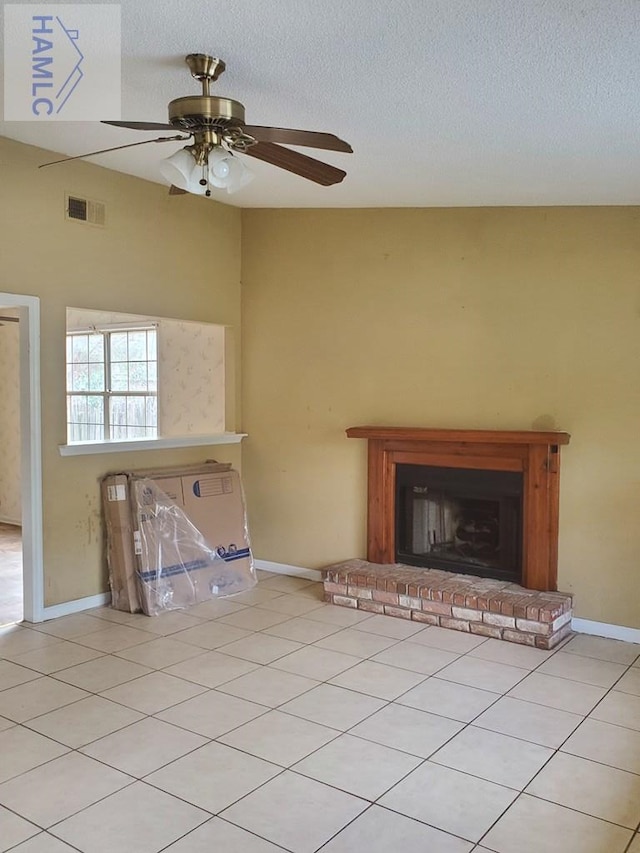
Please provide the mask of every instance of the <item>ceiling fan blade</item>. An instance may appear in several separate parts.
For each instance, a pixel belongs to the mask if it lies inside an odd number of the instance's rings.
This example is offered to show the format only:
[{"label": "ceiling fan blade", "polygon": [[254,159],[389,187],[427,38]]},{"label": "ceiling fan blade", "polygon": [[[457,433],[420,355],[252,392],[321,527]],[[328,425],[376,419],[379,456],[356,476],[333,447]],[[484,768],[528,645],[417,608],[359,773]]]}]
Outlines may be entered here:
[{"label": "ceiling fan blade", "polygon": [[188,191],[184,189],[178,187],[174,185],[171,185],[169,191],[169,195],[177,195],[188,194]]},{"label": "ceiling fan blade", "polygon": [[171,137],[164,137],[155,139],[145,140],[140,142],[117,146],[70,157],[66,157],[58,160],[40,164],[37,168],[42,168],[70,161],[89,157],[114,151],[155,142],[162,142],[187,140],[190,137],[180,136],[175,136]]},{"label": "ceiling fan blade", "polygon": [[102,123],[113,126],[121,127],[138,130],[150,130],[154,131],[167,130],[178,130],[179,128],[167,123],[145,122],[112,121],[111,121],[100,121]]},{"label": "ceiling fan blade", "polygon": [[295,129],[248,125],[243,128],[244,132],[252,136],[260,142],[266,142],[313,147],[315,148],[352,153],[353,149],[347,142],[330,133],[300,130]]},{"label": "ceiling fan blade", "polygon": [[243,153],[281,168],[324,186],[330,186],[341,182],[346,175],[344,171],[318,160],[269,142],[259,142],[246,149]]}]

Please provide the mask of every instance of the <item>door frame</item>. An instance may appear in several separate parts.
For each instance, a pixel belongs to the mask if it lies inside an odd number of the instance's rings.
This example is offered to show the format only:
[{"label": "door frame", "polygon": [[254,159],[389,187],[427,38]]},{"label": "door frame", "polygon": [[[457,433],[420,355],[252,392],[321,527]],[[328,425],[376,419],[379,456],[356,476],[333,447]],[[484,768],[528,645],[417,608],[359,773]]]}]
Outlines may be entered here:
[{"label": "door frame", "polygon": [[24,620],[28,622],[41,622],[44,617],[44,587],[41,429],[40,342],[40,298],[32,296],[0,292],[0,306],[18,309],[20,324],[20,422],[22,517],[23,596]]}]

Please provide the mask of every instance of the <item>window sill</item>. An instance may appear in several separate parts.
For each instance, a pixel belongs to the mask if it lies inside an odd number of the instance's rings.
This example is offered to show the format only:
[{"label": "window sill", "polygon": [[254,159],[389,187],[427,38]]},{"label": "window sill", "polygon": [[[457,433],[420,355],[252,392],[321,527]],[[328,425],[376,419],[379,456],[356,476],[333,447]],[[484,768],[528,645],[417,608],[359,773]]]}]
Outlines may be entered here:
[{"label": "window sill", "polygon": [[247,434],[235,433],[219,433],[221,434],[202,435],[121,441],[97,442],[81,442],[69,444],[59,445],[60,456],[95,455],[109,453],[118,453],[132,451],[151,450],[232,444],[240,443]]}]

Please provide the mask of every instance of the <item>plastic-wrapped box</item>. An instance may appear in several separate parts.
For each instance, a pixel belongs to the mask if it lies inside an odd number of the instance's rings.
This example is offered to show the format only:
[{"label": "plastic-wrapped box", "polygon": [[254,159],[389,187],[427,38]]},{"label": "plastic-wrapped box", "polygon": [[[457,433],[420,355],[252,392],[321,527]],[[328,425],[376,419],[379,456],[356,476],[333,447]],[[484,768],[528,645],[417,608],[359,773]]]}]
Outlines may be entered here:
[{"label": "plastic-wrapped box", "polygon": [[251,553],[241,481],[238,472],[225,465],[204,465],[199,468],[167,469],[161,472],[131,472],[127,474],[127,495],[132,523],[131,547],[135,555],[137,591],[142,610],[148,615],[156,615],[165,611],[185,608],[216,597],[231,595],[252,588],[257,581]]}]

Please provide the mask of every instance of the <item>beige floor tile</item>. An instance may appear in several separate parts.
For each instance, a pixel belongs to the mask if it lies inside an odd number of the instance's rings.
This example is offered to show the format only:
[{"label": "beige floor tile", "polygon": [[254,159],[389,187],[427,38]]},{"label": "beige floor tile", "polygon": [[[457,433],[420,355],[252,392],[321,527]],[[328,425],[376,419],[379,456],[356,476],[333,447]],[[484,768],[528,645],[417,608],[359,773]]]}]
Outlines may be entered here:
[{"label": "beige floor tile", "polygon": [[443,679],[497,693],[505,693],[513,687],[528,674],[526,669],[466,656],[455,661],[445,668],[439,671],[438,676]]},{"label": "beige floor tile", "polygon": [[153,672],[149,674],[109,689],[100,693],[103,697],[146,714],[154,714],[202,693],[207,688],[161,672]]},{"label": "beige floor tile", "polygon": [[319,601],[313,598],[297,595],[285,594],[266,601],[261,604],[259,608],[278,613],[290,616],[301,616],[312,611],[324,606],[324,602]]},{"label": "beige floor tile", "polygon": [[561,748],[565,752],[640,775],[640,732],[591,719],[586,719]]},{"label": "beige floor tile", "polygon": [[7,660],[0,660],[0,691],[26,683],[40,677],[40,673],[11,662]]},{"label": "beige floor tile", "polygon": [[63,706],[87,697],[89,694],[85,691],[46,676],[0,692],[0,715],[16,722],[23,722]]},{"label": "beige floor tile", "polygon": [[209,688],[213,688],[237,678],[258,668],[257,664],[214,651],[210,651],[199,655],[195,657],[168,667],[163,671],[167,674],[173,675]]},{"label": "beige floor tile", "polygon": [[615,685],[615,690],[634,695],[640,696],[640,668],[632,667],[625,674]]},{"label": "beige floor tile", "polygon": [[91,609],[85,612],[86,615],[109,622],[137,627],[144,619],[149,618],[140,613],[131,613],[127,611],[121,611],[109,606],[102,606],[102,607]]},{"label": "beige floor tile", "polygon": [[215,738],[253,719],[266,712],[266,707],[213,690],[211,690],[156,715],[160,719],[209,738]]},{"label": "beige floor tile", "polygon": [[68,845],[47,832],[42,832],[17,847],[12,849],[11,853],[77,853],[77,848],[73,848]]},{"label": "beige floor tile", "polygon": [[436,763],[521,791],[526,785],[553,755],[552,749],[472,726],[468,726],[433,755],[430,760]]},{"label": "beige floor tile", "polygon": [[287,767],[300,760],[336,737],[339,733],[327,727],[274,710],[247,723],[219,738],[221,742],[283,767]]},{"label": "beige floor tile", "polygon": [[625,642],[616,640],[582,634],[573,638],[561,650],[566,653],[578,654],[583,656],[626,665],[632,664],[640,655],[640,645]]},{"label": "beige floor tile", "polygon": [[295,591],[295,595],[313,599],[319,602],[324,606],[328,606],[324,599],[324,584],[321,582],[314,582],[309,585],[298,589]]},{"label": "beige floor tile", "polygon": [[117,853],[121,851],[134,851],[138,853],[155,853],[200,824],[208,818],[207,813],[138,781],[128,788],[109,797],[61,823],[53,829],[53,833],[86,853]]},{"label": "beige floor tile", "polygon": [[366,801],[294,773],[285,772],[270,781],[222,813],[222,817],[286,849],[298,853],[313,853],[367,807]]},{"label": "beige floor tile", "polygon": [[198,646],[177,640],[173,638],[160,638],[116,653],[117,657],[155,669],[162,669],[204,653],[204,649]]},{"label": "beige floor tile", "polygon": [[516,791],[441,766],[426,762],[397,785],[379,801],[382,805],[470,841],[478,841],[517,796]]},{"label": "beige floor tile", "polygon": [[238,612],[222,617],[217,620],[217,624],[223,626],[230,626],[247,631],[260,631],[285,621],[291,617],[286,614],[279,613],[254,607],[250,607]]},{"label": "beige floor tile", "polygon": [[590,714],[591,718],[640,731],[640,696],[620,692],[616,689],[609,692]]},{"label": "beige floor tile", "polygon": [[10,728],[15,727],[16,723],[12,721],[2,717],[0,717],[0,733]]},{"label": "beige floor tile", "polygon": [[[252,632],[217,621],[203,623],[197,627],[188,629],[173,636],[173,639],[181,643],[199,647],[203,649],[214,650],[219,647],[247,636]],[[178,661],[170,661],[174,663]]]},{"label": "beige floor tile", "polygon": [[104,628],[104,625],[94,616],[83,613],[77,613],[33,625],[35,630],[63,639],[72,639],[81,635],[95,632]]},{"label": "beige floor tile", "polygon": [[332,684],[366,694],[377,698],[389,700],[395,699],[418,684],[425,680],[425,676],[415,672],[368,661],[364,661],[356,666],[349,669],[331,679]]},{"label": "beige floor tile", "polygon": [[301,676],[267,667],[262,668],[241,676],[220,686],[220,691],[268,706],[272,708],[279,706],[317,686],[318,682]]},{"label": "beige floor tile", "polygon": [[473,725],[552,748],[558,748],[583,720],[581,716],[517,699],[503,697],[475,720]]},{"label": "beige floor tile", "polygon": [[398,698],[395,703],[464,722],[470,722],[500,698],[499,694],[443,680],[437,677],[431,677]]},{"label": "beige floor tile", "polygon": [[218,743],[211,743],[196,750],[148,776],[146,782],[212,813],[217,813],[246,795],[281,772],[281,768],[258,758],[230,748]]},{"label": "beige floor tile", "polygon": [[0,851],[4,852],[17,845],[40,832],[40,828],[32,824],[15,814],[0,806]]},{"label": "beige floor tile", "polygon": [[431,647],[460,654],[464,654],[486,642],[486,638],[459,631],[437,627],[438,626],[430,626],[415,636],[411,641]]},{"label": "beige floor tile", "polygon": [[322,849],[322,853],[381,853],[390,853],[395,850],[404,853],[468,853],[474,848],[472,844],[394,812],[374,805],[343,830]]},{"label": "beige floor tile", "polygon": [[216,850],[222,853],[282,853],[282,849],[236,826],[218,818],[213,818],[184,837],[166,849],[163,853],[211,853]]},{"label": "beige floor tile", "polygon": [[0,733],[0,783],[4,782],[66,753],[68,748],[19,725]]},{"label": "beige floor tile", "polygon": [[329,684],[322,684],[281,706],[280,710],[344,732],[385,706],[385,701]]},{"label": "beige floor tile", "polygon": [[632,843],[628,849],[627,853],[640,853],[640,834],[635,834],[634,838]]},{"label": "beige floor tile", "polygon": [[567,754],[557,753],[527,788],[527,793],[634,830],[640,822],[640,776]]},{"label": "beige floor tile", "polygon": [[237,612],[245,608],[246,605],[239,602],[234,598],[232,599],[213,599],[189,608],[188,614],[194,616],[206,619],[214,619]]},{"label": "beige floor tile", "polygon": [[148,631],[144,631],[125,625],[109,624],[104,629],[78,637],[75,641],[82,645],[103,652],[114,653],[149,641],[151,636]]},{"label": "beige floor tile", "polygon": [[372,661],[379,663],[394,666],[427,675],[433,674],[455,661],[459,656],[455,653],[407,641],[401,641],[375,656]]},{"label": "beige floor tile", "polygon": [[[229,599],[232,603],[245,607],[249,605],[256,606],[275,598],[281,597],[284,593],[280,591],[266,588],[263,582],[250,590],[238,594]],[[218,614],[221,615],[229,615],[227,614]]]},{"label": "beige floor tile", "polygon": [[483,840],[483,845],[497,853],[591,853],[623,853],[631,835],[629,831],[581,813],[523,794],[489,832]]},{"label": "beige floor tile", "polygon": [[135,722],[142,717],[140,713],[117,703],[108,701],[98,696],[91,696],[31,720],[27,724],[30,728],[56,741],[72,748],[78,748]]},{"label": "beige floor tile", "polygon": [[61,642],[60,639],[29,628],[25,628],[21,626],[11,626],[7,628],[0,628],[0,657],[4,658],[25,653],[34,649],[52,645]]},{"label": "beige floor tile", "polygon": [[548,651],[491,638],[470,651],[468,655],[485,660],[533,670],[553,655],[554,651]]},{"label": "beige floor tile", "polygon": [[331,650],[319,648],[315,646],[307,646],[274,662],[273,667],[321,681],[328,680],[361,662],[360,658]]},{"label": "beige floor tile", "polygon": [[290,576],[280,574],[266,580],[260,584],[260,589],[267,589],[285,593],[294,593],[315,583],[313,580],[309,579]]},{"label": "beige floor tile", "polygon": [[400,619],[385,615],[378,615],[376,614],[361,623],[358,629],[368,633],[371,633],[397,640],[413,639],[419,634],[425,631],[425,626],[421,624],[408,619]]},{"label": "beige floor tile", "polygon": [[75,642],[61,641],[55,645],[33,650],[20,655],[13,657],[13,661],[22,666],[30,668],[44,674],[50,674],[100,657],[104,653],[79,645]]},{"label": "beige floor tile", "polygon": [[360,631],[355,628],[347,628],[317,641],[314,645],[320,648],[325,648],[362,658],[371,657],[396,644],[398,640],[379,635]]},{"label": "beige floor tile", "polygon": [[189,613],[182,611],[172,611],[152,617],[148,617],[142,629],[155,635],[164,636],[168,636],[189,628],[198,626],[203,623],[203,619],[197,618],[190,609]]},{"label": "beige floor tile", "polygon": [[303,617],[297,617],[268,628],[262,632],[266,634],[292,640],[303,643],[313,643],[340,630],[339,626],[326,624],[308,619]]},{"label": "beige floor tile", "polygon": [[254,634],[221,647],[221,651],[225,654],[253,662],[253,663],[268,664],[303,647],[302,644],[292,641],[259,633]]},{"label": "beige floor tile", "polygon": [[150,668],[110,655],[106,655],[84,663],[56,672],[56,679],[91,692],[99,692],[129,681],[152,672]]},{"label": "beige floor tile", "polygon": [[568,653],[560,650],[544,663],[540,667],[537,671],[542,674],[546,674],[569,679],[600,687],[609,688],[623,675],[626,669],[626,665],[596,659]]},{"label": "beige floor tile", "polygon": [[207,740],[203,737],[154,718],[146,718],[92,743],[82,749],[83,753],[134,777],[141,778],[205,744]]},{"label": "beige floor tile", "polygon": [[421,759],[379,744],[371,743],[356,737],[345,734],[315,752],[311,755],[294,765],[292,769],[304,775],[368,800],[374,801],[421,763]]},{"label": "beige floor tile", "polygon": [[598,687],[564,678],[534,672],[529,675],[508,693],[509,697],[516,698],[565,711],[582,715],[588,714],[607,692],[607,688]]},{"label": "beige floor tile", "polygon": [[422,758],[427,758],[463,728],[462,724],[446,718],[394,704],[382,709],[351,729],[350,734],[409,753]]},{"label": "beige floor tile", "polygon": [[332,605],[312,611],[308,616],[311,620],[342,627],[349,627],[371,618],[371,614],[365,612],[360,610]]},{"label": "beige floor tile", "polygon": [[132,782],[130,777],[78,753],[71,752],[25,773],[0,785],[0,803],[41,827],[46,828],[92,804]]}]

